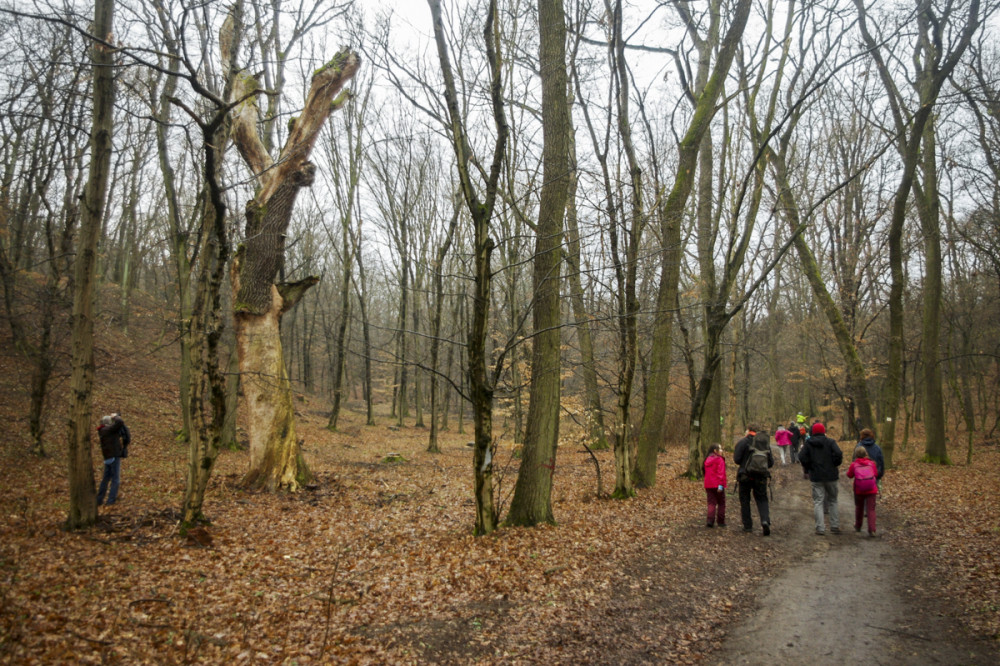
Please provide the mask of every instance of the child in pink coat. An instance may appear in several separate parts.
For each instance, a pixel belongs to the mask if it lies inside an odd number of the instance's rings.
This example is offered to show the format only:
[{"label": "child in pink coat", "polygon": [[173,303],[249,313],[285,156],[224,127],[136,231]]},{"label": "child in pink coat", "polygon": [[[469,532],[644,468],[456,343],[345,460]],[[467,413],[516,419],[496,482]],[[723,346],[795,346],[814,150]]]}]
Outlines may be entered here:
[{"label": "child in pink coat", "polygon": [[876,514],[875,509],[877,493],[877,463],[869,458],[866,449],[862,446],[858,446],[854,453],[854,459],[847,472],[847,478],[854,478],[855,520],[854,530],[860,533],[863,517],[867,515],[869,536],[876,537]]},{"label": "child in pink coat", "polygon": [[[792,434],[782,426],[779,426],[775,432],[774,438],[779,450],[783,464],[788,464],[791,460],[791,449],[787,448],[791,445]],[[786,463],[786,451],[789,451],[788,455],[789,461]]]},{"label": "child in pink coat", "polygon": [[703,463],[704,475],[704,485],[707,497],[707,516],[706,527],[712,528],[716,522],[721,527],[725,527],[725,488],[727,487],[726,464],[720,444],[713,444],[709,449],[708,455]]}]

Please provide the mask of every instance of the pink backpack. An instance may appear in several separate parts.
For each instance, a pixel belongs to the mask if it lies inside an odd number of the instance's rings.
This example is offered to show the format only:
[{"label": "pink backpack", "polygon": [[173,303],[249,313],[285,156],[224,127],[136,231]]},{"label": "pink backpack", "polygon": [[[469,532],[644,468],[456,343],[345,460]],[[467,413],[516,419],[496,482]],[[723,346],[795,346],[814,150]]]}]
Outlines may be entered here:
[{"label": "pink backpack", "polygon": [[876,471],[872,466],[864,464],[860,464],[855,467],[854,493],[860,495],[871,494],[877,492],[877,488]]}]

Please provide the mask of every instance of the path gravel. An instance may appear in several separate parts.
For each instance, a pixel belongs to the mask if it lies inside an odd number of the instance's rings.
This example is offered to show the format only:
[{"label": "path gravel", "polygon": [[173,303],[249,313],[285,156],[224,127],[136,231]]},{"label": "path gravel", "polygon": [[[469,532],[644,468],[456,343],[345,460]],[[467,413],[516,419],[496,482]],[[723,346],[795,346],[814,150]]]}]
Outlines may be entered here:
[{"label": "path gravel", "polygon": [[[772,537],[785,545],[794,564],[769,582],[758,597],[756,609],[732,628],[718,651],[709,656],[709,664],[809,664],[813,666],[856,663],[879,664],[1000,664],[1000,651],[994,643],[968,638],[948,612],[952,607],[947,599],[936,598],[926,592],[917,573],[919,566],[887,538],[869,538],[866,531],[853,532],[853,499],[847,478],[842,478],[839,499],[841,535],[815,536],[812,514],[811,488],[796,465],[775,469],[775,492],[771,510],[774,527]],[[878,519],[879,532],[890,533],[897,527],[891,514],[880,508]],[[738,502],[734,502],[733,514],[738,517]]]}]

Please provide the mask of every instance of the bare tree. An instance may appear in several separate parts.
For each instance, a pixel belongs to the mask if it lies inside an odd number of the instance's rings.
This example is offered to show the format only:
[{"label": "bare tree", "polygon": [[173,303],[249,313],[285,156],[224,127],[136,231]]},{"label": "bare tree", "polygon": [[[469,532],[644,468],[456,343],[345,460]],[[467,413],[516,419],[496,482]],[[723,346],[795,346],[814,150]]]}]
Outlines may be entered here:
[{"label": "bare tree", "polygon": [[654,485],[656,474],[656,452],[663,438],[663,431],[666,415],[666,398],[669,381],[673,312],[676,303],[680,266],[681,224],[684,211],[695,180],[695,170],[702,141],[716,110],[716,104],[748,19],[751,1],[740,0],[731,16],[730,23],[717,52],[716,59],[700,96],[696,98],[694,112],[679,146],[677,170],[670,192],[660,205],[658,212],[661,228],[661,272],[656,304],[649,374],[650,378],[645,409],[639,434],[636,474],[643,479],[642,485]]},{"label": "bare tree", "polygon": [[486,194],[482,199],[471,167],[474,157],[466,129],[466,116],[462,113],[443,23],[440,0],[428,0],[444,86],[447,131],[456,157],[456,164],[463,197],[471,215],[473,226],[474,283],[472,319],[468,335],[469,378],[475,433],[473,463],[476,510],[475,535],[484,535],[493,532],[497,525],[497,514],[493,494],[493,397],[496,378],[487,371],[487,342],[492,273],[490,261],[495,244],[490,235],[490,223],[496,204],[508,134],[502,91],[499,32],[496,0],[489,0],[483,31],[490,79],[490,100],[496,134],[492,160],[482,186]]},{"label": "bare tree", "polygon": [[95,523],[97,514],[96,495],[91,453],[91,427],[92,389],[94,377],[94,321],[93,306],[97,241],[103,218],[110,170],[115,90],[113,34],[114,0],[95,0],[94,20],[91,29],[91,55],[93,66],[93,116],[90,143],[91,161],[82,204],[75,270],[72,324],[73,339],[70,415],[68,425],[68,449],[70,504],[66,526],[73,530]]}]

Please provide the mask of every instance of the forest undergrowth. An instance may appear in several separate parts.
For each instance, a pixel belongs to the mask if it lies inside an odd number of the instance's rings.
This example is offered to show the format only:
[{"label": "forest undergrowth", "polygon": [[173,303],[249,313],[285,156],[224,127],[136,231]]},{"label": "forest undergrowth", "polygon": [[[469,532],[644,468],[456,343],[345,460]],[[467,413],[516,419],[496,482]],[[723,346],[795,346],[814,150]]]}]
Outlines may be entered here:
[{"label": "forest undergrowth", "polygon": [[[622,663],[665,660],[697,664],[716,646],[729,625],[751,608],[755,594],[777,568],[787,564],[780,540],[703,527],[704,496],[700,483],[679,478],[687,458],[679,446],[660,453],[658,486],[627,502],[597,498],[594,464],[569,431],[558,453],[553,506],[558,525],[532,529],[505,528],[488,537],[473,538],[471,451],[453,416],[439,455],[426,453],[426,429],[392,427],[386,414],[371,428],[354,412],[345,413],[339,433],[326,430],[327,404],[310,396],[297,396],[297,423],[316,482],[295,495],[244,491],[238,483],[248,461],[246,451],[222,452],[204,506],[213,523],[182,538],[177,531],[187,452],[173,434],[179,419],[173,352],[103,353],[94,415],[119,409],[132,429],[134,445],[123,467],[120,501],[101,510],[98,526],[75,534],[62,531],[68,505],[67,463],[62,449],[64,385],[56,385],[48,422],[49,458],[28,455],[25,376],[13,357],[0,358],[0,414],[7,426],[0,453],[0,663],[396,663],[601,662],[620,654]],[[994,509],[1000,485],[1000,454],[996,442],[979,443],[971,465],[932,466],[917,462],[920,446],[912,441],[887,476],[880,511],[891,512],[902,527],[883,536],[927,565],[913,579],[931,595],[947,594],[956,604],[947,608],[977,635],[1000,637],[1000,517]],[[500,443],[500,501],[508,501],[517,469],[508,442]],[[597,452],[605,480],[614,478],[612,452]],[[136,347],[125,335],[117,332],[116,350]],[[730,524],[738,523],[738,501],[730,499]],[[388,454],[400,454],[403,462],[383,462]]]}]

